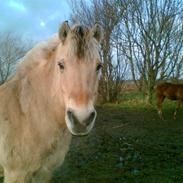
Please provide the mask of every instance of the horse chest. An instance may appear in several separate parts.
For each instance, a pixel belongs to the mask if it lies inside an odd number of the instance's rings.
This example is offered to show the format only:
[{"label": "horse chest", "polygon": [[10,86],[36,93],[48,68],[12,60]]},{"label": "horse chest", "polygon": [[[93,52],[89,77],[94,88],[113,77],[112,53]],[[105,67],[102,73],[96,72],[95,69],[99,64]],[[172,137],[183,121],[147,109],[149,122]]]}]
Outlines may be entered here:
[{"label": "horse chest", "polygon": [[63,162],[66,154],[69,149],[69,147],[71,140],[71,136],[70,132],[66,131],[63,135],[53,141],[49,146],[50,147],[46,148],[45,149],[41,155],[42,166],[49,168],[47,169],[54,168],[61,165]]},{"label": "horse chest", "polygon": [[[10,141],[6,143],[7,147],[1,149],[7,149],[7,151],[3,153],[5,156],[4,161],[5,159],[5,164],[9,167],[16,167],[17,169],[23,167],[28,171],[33,172],[38,169],[42,169],[42,168],[50,170],[52,170],[57,167],[61,165],[63,162],[66,154],[69,149],[69,147],[71,140],[71,136],[70,132],[66,129],[64,131],[59,134],[61,135],[56,135],[55,137],[47,135],[47,138],[41,139],[41,137],[37,137],[37,139],[33,138],[30,139],[22,138],[22,141],[18,141],[21,139],[16,139],[15,137],[13,141],[10,146]],[[9,136],[9,140],[12,139]]]}]

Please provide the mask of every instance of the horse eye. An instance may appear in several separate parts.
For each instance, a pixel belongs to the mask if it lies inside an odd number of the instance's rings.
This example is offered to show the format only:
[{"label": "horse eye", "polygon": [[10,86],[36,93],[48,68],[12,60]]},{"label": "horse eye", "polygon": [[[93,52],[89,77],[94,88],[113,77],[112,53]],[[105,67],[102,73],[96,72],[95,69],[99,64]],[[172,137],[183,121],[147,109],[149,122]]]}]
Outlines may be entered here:
[{"label": "horse eye", "polygon": [[98,64],[96,68],[97,73],[102,67],[102,64]]},{"label": "horse eye", "polygon": [[59,61],[58,65],[62,71],[63,69],[64,71],[64,63],[60,62]]}]

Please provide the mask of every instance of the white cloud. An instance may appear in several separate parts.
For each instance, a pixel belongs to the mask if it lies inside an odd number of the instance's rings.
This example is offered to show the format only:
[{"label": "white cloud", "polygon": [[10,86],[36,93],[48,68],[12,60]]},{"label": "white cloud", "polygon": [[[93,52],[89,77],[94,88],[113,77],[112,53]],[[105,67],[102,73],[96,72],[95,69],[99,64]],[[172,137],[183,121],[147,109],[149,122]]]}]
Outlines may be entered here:
[{"label": "white cloud", "polygon": [[15,0],[11,0],[8,2],[8,6],[15,9],[15,10],[23,12],[26,12],[26,9],[23,3],[19,2]]}]

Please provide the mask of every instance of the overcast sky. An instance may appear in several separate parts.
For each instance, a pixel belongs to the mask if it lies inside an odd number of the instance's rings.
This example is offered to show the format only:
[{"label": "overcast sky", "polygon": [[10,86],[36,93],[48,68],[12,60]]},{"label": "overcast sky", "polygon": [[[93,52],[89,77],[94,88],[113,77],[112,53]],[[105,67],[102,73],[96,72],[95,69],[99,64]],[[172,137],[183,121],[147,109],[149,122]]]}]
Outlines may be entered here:
[{"label": "overcast sky", "polygon": [[68,0],[0,0],[0,32],[12,31],[30,38],[34,40],[39,40],[44,39],[58,30],[58,26],[64,21],[69,19],[69,16],[71,11],[68,4]]}]

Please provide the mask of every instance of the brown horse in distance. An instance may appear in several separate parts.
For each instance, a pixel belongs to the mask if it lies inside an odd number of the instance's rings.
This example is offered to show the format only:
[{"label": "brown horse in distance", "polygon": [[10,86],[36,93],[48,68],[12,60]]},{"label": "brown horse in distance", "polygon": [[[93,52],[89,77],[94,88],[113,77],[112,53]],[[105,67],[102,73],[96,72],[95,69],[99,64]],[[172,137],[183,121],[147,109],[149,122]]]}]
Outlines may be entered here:
[{"label": "brown horse in distance", "polygon": [[156,97],[157,101],[157,105],[158,113],[161,119],[163,119],[162,110],[162,104],[165,98],[167,98],[171,100],[175,100],[176,102],[176,108],[174,114],[174,118],[175,120],[178,111],[180,107],[181,103],[183,100],[183,84],[177,84],[169,83],[165,82],[165,83],[158,84],[155,89]]}]

